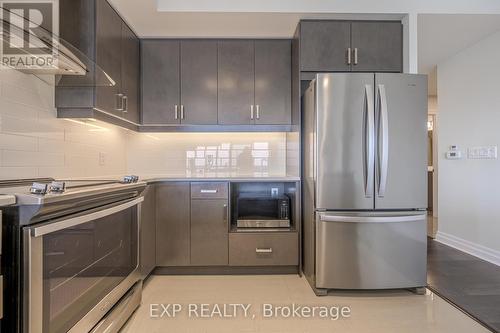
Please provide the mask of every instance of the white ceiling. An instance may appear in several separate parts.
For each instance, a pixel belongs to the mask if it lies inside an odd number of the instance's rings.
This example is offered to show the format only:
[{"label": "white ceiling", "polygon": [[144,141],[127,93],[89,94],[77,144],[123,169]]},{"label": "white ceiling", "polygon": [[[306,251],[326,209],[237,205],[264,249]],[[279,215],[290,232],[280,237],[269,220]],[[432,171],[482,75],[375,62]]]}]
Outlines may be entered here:
[{"label": "white ceiling", "polygon": [[323,14],[305,13],[249,12],[172,12],[158,11],[156,0],[110,0],[110,2],[140,37],[168,37],[231,38],[288,38],[292,37],[298,22],[302,18],[326,18],[349,19],[389,19],[397,20],[402,18],[403,14],[349,14],[327,13]]},{"label": "white ceiling", "polygon": [[418,17],[418,55],[419,73],[430,73],[437,64],[446,59],[456,54],[460,51],[478,42],[488,36],[500,30],[500,15],[462,14],[464,15],[450,14],[420,14]]},{"label": "white ceiling", "polygon": [[499,0],[381,0],[377,1],[371,0],[157,0],[159,11],[182,12],[264,12],[287,13],[323,13],[327,12],[346,13],[405,13],[409,12],[424,13],[490,13],[499,12],[500,4]]}]

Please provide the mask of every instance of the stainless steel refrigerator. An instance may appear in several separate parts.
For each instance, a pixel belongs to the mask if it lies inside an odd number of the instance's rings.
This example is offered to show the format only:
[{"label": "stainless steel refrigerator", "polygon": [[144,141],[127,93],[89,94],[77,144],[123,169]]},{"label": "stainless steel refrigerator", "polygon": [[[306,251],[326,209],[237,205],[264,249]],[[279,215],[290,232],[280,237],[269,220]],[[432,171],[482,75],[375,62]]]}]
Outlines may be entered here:
[{"label": "stainless steel refrigerator", "polygon": [[325,73],[316,75],[303,97],[303,127],[304,231],[304,272],[318,295],[329,289],[375,289],[416,288],[421,291],[426,284],[426,261],[427,247],[426,230],[427,184],[427,78],[423,75],[380,73]]}]

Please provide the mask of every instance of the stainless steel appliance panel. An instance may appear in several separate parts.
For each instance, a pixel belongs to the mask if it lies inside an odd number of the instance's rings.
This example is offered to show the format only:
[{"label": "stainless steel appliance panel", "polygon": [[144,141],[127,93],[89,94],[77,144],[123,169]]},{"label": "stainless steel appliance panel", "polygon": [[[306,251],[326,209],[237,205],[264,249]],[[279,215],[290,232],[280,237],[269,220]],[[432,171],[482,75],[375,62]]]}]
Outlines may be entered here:
[{"label": "stainless steel appliance panel", "polygon": [[426,213],[414,212],[380,212],[368,213],[338,212],[316,213],[316,287],[328,289],[384,289],[421,287],[426,285],[426,256],[427,252],[426,225]]},{"label": "stainless steel appliance panel", "polygon": [[[345,210],[362,210],[374,208],[373,192],[375,135],[374,130],[374,73],[336,73],[334,74],[318,74],[316,78],[316,95],[315,104],[316,114],[315,125],[317,129],[316,146],[314,159],[316,171],[316,209]],[[312,111],[306,110],[307,114]]]},{"label": "stainless steel appliance panel", "polygon": [[25,315],[24,324],[28,333],[45,332],[78,332],[89,331],[140,277],[138,272],[139,252],[138,236],[140,224],[139,207],[144,198],[140,197],[135,199],[117,203],[86,214],[78,214],[24,228],[24,263],[25,267],[24,286]]},{"label": "stainless steel appliance panel", "polygon": [[237,228],[290,228],[291,226],[290,220],[244,220],[238,219],[237,222]]},{"label": "stainless steel appliance panel", "polygon": [[425,209],[427,205],[427,80],[426,75],[377,73],[375,77],[377,132],[378,139],[376,161],[376,195],[375,206],[376,210],[385,209]]},{"label": "stainless steel appliance panel", "polygon": [[94,327],[90,333],[118,333],[120,330],[130,317],[132,314],[140,305],[142,297],[142,280],[133,286],[127,293],[101,321]]},{"label": "stainless steel appliance panel", "polygon": [[[3,318],[3,275],[0,275],[0,319]],[[0,209],[0,260],[1,262],[2,252],[2,212]]]}]

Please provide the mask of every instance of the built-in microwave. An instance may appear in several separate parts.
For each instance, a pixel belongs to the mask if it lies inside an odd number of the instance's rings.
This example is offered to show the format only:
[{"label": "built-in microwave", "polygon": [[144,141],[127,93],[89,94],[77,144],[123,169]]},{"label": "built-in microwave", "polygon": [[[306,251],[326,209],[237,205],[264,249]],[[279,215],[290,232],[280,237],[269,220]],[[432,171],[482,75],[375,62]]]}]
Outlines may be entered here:
[{"label": "built-in microwave", "polygon": [[262,195],[251,193],[253,194],[240,194],[237,199],[236,217],[237,228],[288,228],[291,226],[290,217],[290,201],[289,197],[285,195],[277,196]]}]

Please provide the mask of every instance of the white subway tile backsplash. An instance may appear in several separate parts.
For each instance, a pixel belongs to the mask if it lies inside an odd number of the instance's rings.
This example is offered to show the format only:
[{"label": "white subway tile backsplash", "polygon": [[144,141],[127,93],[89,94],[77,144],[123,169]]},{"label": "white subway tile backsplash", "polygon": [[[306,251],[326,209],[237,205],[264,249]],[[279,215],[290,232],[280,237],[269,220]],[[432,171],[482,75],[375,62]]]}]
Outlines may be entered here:
[{"label": "white subway tile backsplash", "polygon": [[1,167],[0,165],[0,179],[23,179],[34,178],[38,177],[38,168],[34,167]]},{"label": "white subway tile backsplash", "polygon": [[48,139],[40,137],[36,139],[38,143],[38,147],[37,151],[42,152],[61,153],[65,153],[66,151],[70,151],[76,147],[71,147],[65,142],[61,140]]},{"label": "white subway tile backsplash", "polygon": [[[97,122],[92,126],[83,122],[77,123],[62,119],[57,119],[57,115],[54,105],[54,87],[33,76],[9,70],[0,70],[0,179],[17,178],[50,177],[62,178],[99,177],[105,176],[112,177],[120,176],[126,173],[126,131],[122,129],[102,123]],[[105,165],[99,165],[99,152],[106,152],[106,158]]]},{"label": "white subway tile backsplash", "polygon": [[19,118],[28,118],[35,119],[37,118],[38,110],[35,108],[4,99],[0,97],[0,111],[2,115],[7,115]]},{"label": "white subway tile backsplash", "polygon": [[[287,164],[299,169],[293,160],[298,154],[298,143],[292,147],[287,144],[287,133],[136,133],[97,121],[83,120],[58,119],[54,104],[54,87],[45,83],[33,76],[3,69],[0,73],[0,179],[44,177],[67,178],[113,178],[127,174],[200,177],[205,176],[215,177],[244,176],[287,176]],[[103,161],[99,158],[102,153]]]},{"label": "white subway tile backsplash", "polygon": [[2,166],[12,167],[23,166],[64,166],[64,154],[60,153],[51,153],[39,152],[25,151],[3,150],[2,153]]},{"label": "white subway tile backsplash", "polygon": [[33,137],[0,133],[0,150],[8,149],[9,150],[33,151],[37,151],[37,139]]},{"label": "white subway tile backsplash", "polygon": [[39,109],[48,109],[53,108],[54,104],[47,96],[43,96],[43,94],[47,94],[53,92],[53,89],[50,90],[42,89],[39,91],[36,89],[31,90],[21,86],[12,84],[2,79],[2,89],[1,91],[3,99]]}]

